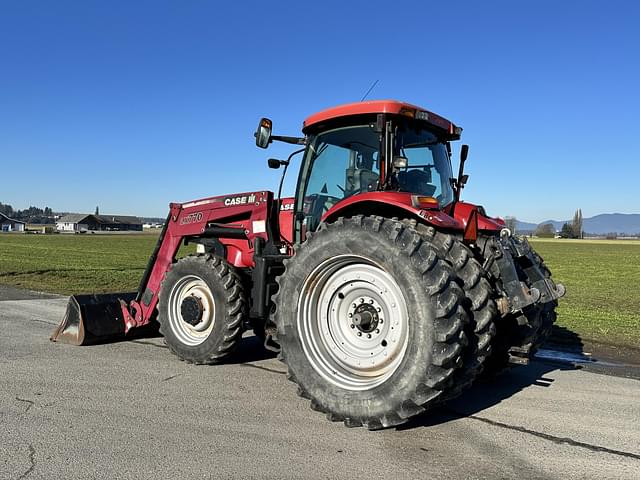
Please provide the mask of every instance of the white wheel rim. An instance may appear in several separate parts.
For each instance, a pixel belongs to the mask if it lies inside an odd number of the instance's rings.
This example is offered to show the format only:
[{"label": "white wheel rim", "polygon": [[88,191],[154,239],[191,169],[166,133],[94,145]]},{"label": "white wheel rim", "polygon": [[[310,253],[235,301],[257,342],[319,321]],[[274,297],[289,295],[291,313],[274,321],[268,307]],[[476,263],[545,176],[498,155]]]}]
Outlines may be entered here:
[{"label": "white wheel rim", "polygon": [[[408,313],[405,299],[400,288],[394,279],[378,265],[363,257],[351,255],[330,258],[321,264],[308,276],[303,285],[298,306],[297,326],[304,352],[315,371],[334,384],[342,388],[357,391],[371,389],[385,382],[396,370],[404,357],[408,343]],[[371,321],[360,325],[354,319],[358,313]]]},{"label": "white wheel rim", "polygon": [[[204,280],[197,276],[193,275],[189,275],[182,278],[174,285],[169,294],[168,305],[168,315],[170,328],[179,341],[186,345],[195,346],[200,344],[205,341],[212,332],[215,322],[215,305],[212,292]],[[196,325],[192,325],[183,319],[181,311],[181,306],[184,299],[191,296],[194,297],[199,301],[202,308],[202,313],[200,321]]]}]

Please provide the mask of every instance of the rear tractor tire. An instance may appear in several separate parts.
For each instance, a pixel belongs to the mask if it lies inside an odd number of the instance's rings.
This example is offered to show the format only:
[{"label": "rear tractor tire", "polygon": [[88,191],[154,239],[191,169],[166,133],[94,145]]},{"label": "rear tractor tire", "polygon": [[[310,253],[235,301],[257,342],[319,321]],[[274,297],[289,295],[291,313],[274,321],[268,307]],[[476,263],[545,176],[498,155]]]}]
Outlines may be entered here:
[{"label": "rear tractor tire", "polygon": [[170,350],[183,361],[195,364],[217,364],[230,354],[240,339],[243,331],[243,321],[246,316],[247,304],[241,280],[234,267],[217,255],[200,255],[186,257],[174,263],[162,283],[159,296],[158,315],[160,330]]},{"label": "rear tractor tire", "polygon": [[298,395],[310,399],[312,409],[325,413],[331,421],[343,421],[349,427],[363,426],[376,429],[397,425],[435,405],[447,390],[454,388],[454,372],[461,365],[464,340],[463,328],[469,319],[462,305],[464,294],[455,281],[452,267],[430,241],[402,222],[378,217],[359,216],[323,225],[297,248],[295,255],[285,262],[286,272],[278,279],[280,287],[274,299],[276,306],[274,317],[281,350],[280,359],[288,366],[288,378],[298,385]]}]

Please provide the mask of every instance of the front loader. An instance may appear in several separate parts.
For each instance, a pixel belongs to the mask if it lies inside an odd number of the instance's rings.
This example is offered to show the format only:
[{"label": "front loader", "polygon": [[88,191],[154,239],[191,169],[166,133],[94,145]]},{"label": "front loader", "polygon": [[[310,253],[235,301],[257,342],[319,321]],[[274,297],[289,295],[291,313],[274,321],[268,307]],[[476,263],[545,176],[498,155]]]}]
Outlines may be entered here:
[{"label": "front loader", "polygon": [[[545,339],[555,318],[555,306],[565,289],[550,280],[550,272],[526,242],[512,236],[501,220],[489,217],[482,207],[460,201],[460,193],[468,178],[463,170],[468,148],[463,145],[459,175],[453,177],[451,142],[460,139],[461,129],[442,117],[413,105],[395,101],[367,101],[327,109],[304,120],[302,137],[273,136],[271,120],[262,118],[256,132],[256,145],[265,149],[273,140],[301,146],[285,160],[268,159],[271,168],[288,167],[294,155],[303,153],[295,197],[281,199],[282,179],[277,196],[268,190],[220,196],[179,204],[174,202],[136,293],[72,296],[64,319],[51,340],[81,345],[126,337],[157,322],[170,350],[181,359],[198,364],[217,364],[233,351],[244,330],[251,327],[267,348],[278,351],[300,395],[311,400],[311,407],[344,424],[375,429],[396,425],[462,392],[485,367],[498,371],[510,362],[525,363]],[[175,260],[180,245],[196,243],[198,254]]]}]

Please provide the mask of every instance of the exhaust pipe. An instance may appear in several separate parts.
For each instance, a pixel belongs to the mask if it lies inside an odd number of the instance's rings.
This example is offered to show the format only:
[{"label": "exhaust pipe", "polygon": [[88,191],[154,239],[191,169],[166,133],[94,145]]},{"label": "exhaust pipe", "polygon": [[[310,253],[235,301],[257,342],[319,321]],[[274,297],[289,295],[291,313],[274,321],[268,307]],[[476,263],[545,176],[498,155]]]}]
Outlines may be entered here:
[{"label": "exhaust pipe", "polygon": [[121,301],[128,303],[136,297],[136,292],[131,293],[99,294],[74,295],[70,297],[65,314],[60,325],[56,329],[50,339],[51,341],[79,346],[108,342],[124,338],[125,334],[125,328],[124,317],[122,312]]}]

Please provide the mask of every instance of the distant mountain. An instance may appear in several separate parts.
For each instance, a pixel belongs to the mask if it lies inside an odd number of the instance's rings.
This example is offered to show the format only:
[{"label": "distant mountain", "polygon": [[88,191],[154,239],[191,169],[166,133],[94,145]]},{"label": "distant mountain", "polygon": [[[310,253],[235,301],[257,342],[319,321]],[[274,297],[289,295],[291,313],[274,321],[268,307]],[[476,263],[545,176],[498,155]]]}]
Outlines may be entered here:
[{"label": "distant mountain", "polygon": [[613,232],[632,234],[640,234],[640,214],[623,214],[615,213],[613,214],[603,214],[588,218],[583,220],[583,228],[585,232],[601,234]]},{"label": "distant mountain", "polygon": [[533,231],[537,228],[538,224],[520,221],[518,220],[516,223],[516,227],[517,231]]},{"label": "distant mountain", "polygon": [[[610,214],[602,214],[587,218],[583,218],[583,230],[588,234],[604,235],[611,232],[624,233],[632,235],[640,234],[640,214],[628,214],[612,213]],[[536,229],[538,225],[552,223],[558,232],[565,222],[571,224],[572,220],[561,221],[553,220],[548,220],[538,224],[518,221],[516,227],[518,231],[532,231]]]}]

